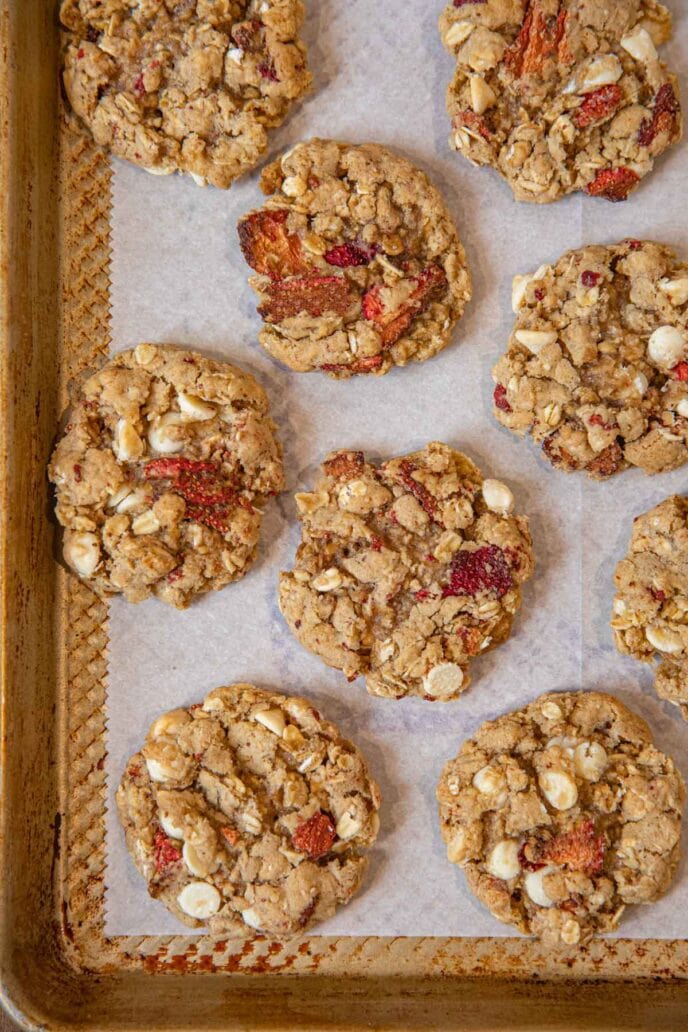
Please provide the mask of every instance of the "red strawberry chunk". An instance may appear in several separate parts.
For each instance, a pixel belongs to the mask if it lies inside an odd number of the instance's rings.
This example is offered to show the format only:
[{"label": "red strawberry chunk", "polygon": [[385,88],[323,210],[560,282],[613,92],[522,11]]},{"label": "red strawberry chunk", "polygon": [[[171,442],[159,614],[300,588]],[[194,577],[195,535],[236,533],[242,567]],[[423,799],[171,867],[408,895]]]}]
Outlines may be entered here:
[{"label": "red strawberry chunk", "polygon": [[603,86],[592,92],[585,95],[583,102],[572,118],[577,128],[582,129],[607,118],[618,109],[623,99],[623,93],[617,83]]},{"label": "red strawberry chunk", "polygon": [[437,512],[437,504],[436,500],[426,487],[413,477],[413,473],[417,468],[410,460],[403,460],[400,464],[400,473],[399,478],[406,489],[414,496],[428,515],[434,519]]},{"label": "red strawberry chunk", "polygon": [[158,873],[164,873],[169,866],[181,861],[181,853],[160,828],[155,831],[153,844],[155,868]]},{"label": "red strawberry chunk", "polygon": [[602,197],[613,202],[625,201],[631,191],[640,180],[639,174],[628,168],[621,167],[617,168],[609,168],[599,171],[596,176],[585,188],[588,195],[596,197]]},{"label": "red strawberry chunk", "polygon": [[305,277],[286,280],[276,280],[270,283],[265,291],[267,299],[259,308],[260,314],[269,322],[278,323],[287,318],[303,313],[318,317],[328,311],[344,316],[357,301],[345,277],[333,275],[329,276],[310,275]]},{"label": "red strawberry chunk", "polygon": [[457,553],[451,563],[450,568],[449,584],[444,588],[442,594],[443,598],[467,595],[473,597],[484,591],[494,593],[497,598],[502,598],[511,588],[513,584],[512,572],[507,558],[503,550],[495,545],[487,545],[472,551],[462,550]]},{"label": "red strawberry chunk", "polygon": [[673,378],[679,381],[684,382],[688,381],[688,361],[683,361],[674,367],[671,371]]},{"label": "red strawberry chunk", "polygon": [[287,232],[286,223],[289,214],[287,209],[255,211],[239,222],[238,231],[240,246],[246,262],[258,273],[273,278],[280,278],[307,273],[311,267],[303,253],[300,237]]},{"label": "red strawberry chunk", "polygon": [[375,245],[368,245],[356,242],[347,242],[336,246],[324,254],[324,260],[331,265],[342,268],[362,266],[368,265],[379,251],[379,247]]},{"label": "red strawberry chunk", "polygon": [[673,87],[670,83],[666,83],[659,90],[654,99],[653,112],[651,118],[644,121],[641,126],[638,136],[639,143],[643,146],[649,147],[660,133],[668,132],[673,136],[677,127],[677,117],[680,111],[680,105]]},{"label": "red strawberry chunk", "polygon": [[594,823],[590,818],[575,825],[571,831],[558,835],[546,843],[541,853],[541,858],[547,863],[561,864],[574,871],[579,871],[590,877],[601,872],[603,865],[605,844],[603,836],[596,834]]},{"label": "red strawberry chunk", "polygon": [[453,124],[456,129],[464,127],[480,134],[488,142],[491,138],[491,132],[484,118],[470,110],[464,110],[459,112],[455,115]]},{"label": "red strawberry chunk", "polygon": [[323,470],[327,476],[346,481],[350,480],[358,476],[363,472],[365,465],[365,460],[364,453],[359,451],[343,451],[334,455],[323,463]]},{"label": "red strawberry chunk", "polygon": [[503,384],[497,384],[494,390],[493,398],[495,407],[500,410],[509,413],[513,411],[512,408],[507,399],[507,391]]},{"label": "red strawberry chunk", "polygon": [[380,367],[384,361],[382,355],[374,355],[349,364],[339,363],[341,364],[325,363],[319,367],[326,372],[341,372],[346,371],[354,373],[366,373],[371,372]]},{"label": "red strawberry chunk", "polygon": [[415,285],[407,299],[397,308],[391,311],[385,311],[381,287],[377,285],[368,290],[363,298],[362,305],[364,317],[369,321],[374,322],[381,337],[383,348],[388,348],[398,341],[410,326],[414,319],[426,309],[433,299],[446,289],[447,281],[444,271],[438,266],[433,264],[428,266],[412,281]]},{"label": "red strawberry chunk", "polygon": [[307,854],[312,859],[317,859],[325,855],[330,849],[336,838],[336,829],[331,817],[328,813],[319,812],[297,827],[292,836],[292,843],[296,849]]},{"label": "red strawberry chunk", "polygon": [[601,274],[590,270],[585,270],[581,276],[581,281],[584,286],[590,288],[596,286],[601,278]]},{"label": "red strawberry chunk", "polygon": [[560,9],[556,17],[549,17],[544,9],[543,0],[529,0],[525,17],[520,32],[505,53],[504,62],[507,68],[516,78],[541,75],[546,61],[554,56],[561,63],[570,63],[570,57],[566,40],[567,14],[565,8]]}]

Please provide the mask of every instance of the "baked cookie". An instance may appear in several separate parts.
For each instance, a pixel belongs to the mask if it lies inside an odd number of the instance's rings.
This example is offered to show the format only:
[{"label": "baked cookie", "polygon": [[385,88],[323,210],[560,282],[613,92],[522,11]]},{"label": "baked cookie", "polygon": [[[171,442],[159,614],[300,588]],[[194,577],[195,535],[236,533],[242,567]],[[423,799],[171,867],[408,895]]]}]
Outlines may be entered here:
[{"label": "baked cookie", "polygon": [[673,762],[653,745],[651,733],[645,722],[610,695],[593,692],[547,694],[526,707],[484,724],[444,768],[437,790],[442,832],[449,860],[464,869],[470,889],[498,920],[543,939],[547,944],[574,946],[615,928],[627,904],[651,904],[667,891],[679,863],[682,812],[685,792],[683,781]]},{"label": "baked cookie", "polygon": [[380,794],[359,751],[304,699],[284,696],[242,683],[213,690],[200,705],[168,712],[153,723],[142,751],[130,759],[117,793],[117,804],[130,853],[150,892],[186,925],[235,938],[252,936],[257,931],[276,937],[291,937],[328,918],[358,891],[367,862],[362,851],[373,844],[378,834]]},{"label": "baked cookie", "polygon": [[533,571],[532,544],[526,517],[511,515],[515,499],[506,484],[487,479],[465,455],[434,441],[421,451],[374,465],[359,451],[341,451],[331,454],[322,467],[323,476],[312,492],[295,495],[303,532],[293,571],[281,574],[279,598],[281,610],[293,634],[304,646],[352,680],[363,674],[370,694],[396,698],[417,694],[430,701],[454,699],[468,687],[470,661],[507,640],[521,600],[521,587]]},{"label": "baked cookie", "polygon": [[283,487],[282,453],[271,423],[267,396],[252,376],[236,367],[167,345],[142,344],[113,358],[103,369],[86,381],[50,463],[49,476],[56,488],[56,515],[64,529],[63,552],[67,564],[101,596],[121,593],[133,603],[153,595],[179,608],[185,608],[196,595],[221,588],[244,575],[255,559],[264,503]]},{"label": "baked cookie", "polygon": [[657,0],[613,0],[612,4],[591,0],[452,0],[439,19],[443,43],[456,60],[456,72],[447,94],[447,108],[453,124],[450,145],[477,165],[492,165],[506,179],[518,200],[545,204],[577,190],[613,201],[622,201],[652,169],[657,157],[682,137],[682,120],[677,79],[659,58],[656,47],[671,38],[671,15]]},{"label": "baked cookie", "polygon": [[590,246],[566,253],[554,266],[543,265],[533,274],[514,278],[513,307],[518,317],[505,354],[493,369],[495,417],[506,427],[521,435],[530,433],[554,467],[567,471],[583,471],[595,479],[604,479],[632,465],[652,474],[677,468],[688,460],[688,265],[678,260],[669,248],[655,243],[627,240],[615,246]]},{"label": "baked cookie", "polygon": [[661,658],[655,686],[660,696],[680,707],[683,717],[688,721],[688,497],[673,496],[634,520],[629,552],[616,568],[614,581],[617,591],[614,599],[612,625],[618,650],[645,662],[653,662],[657,653]]},{"label": "baked cookie", "polygon": [[318,139],[298,145],[264,170],[260,186],[270,198],[265,207],[250,213],[239,222],[239,239],[245,259],[256,274],[249,280],[259,297],[263,327],[259,340],[269,353],[298,373],[319,369],[338,379],[364,373],[383,374],[395,365],[428,359],[446,347],[471,295],[471,283],[457,230],[440,194],[425,175],[406,160],[375,144],[353,145]]},{"label": "baked cookie", "polygon": [[312,78],[307,69],[305,45],[297,38],[305,15],[302,0],[106,0],[63,0],[59,17],[67,31],[63,79],[70,106],[100,144],[114,154],[157,174],[185,172],[200,184],[227,188],[238,177],[254,167],[268,147],[267,130],[281,124],[294,102],[310,89]]}]

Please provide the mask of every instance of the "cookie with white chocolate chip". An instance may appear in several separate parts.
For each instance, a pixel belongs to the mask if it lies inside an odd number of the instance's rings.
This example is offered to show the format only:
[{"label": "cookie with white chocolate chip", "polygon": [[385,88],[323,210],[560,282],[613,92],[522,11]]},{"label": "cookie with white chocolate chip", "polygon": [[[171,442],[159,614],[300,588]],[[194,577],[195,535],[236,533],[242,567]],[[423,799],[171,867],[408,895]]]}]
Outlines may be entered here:
[{"label": "cookie with white chocolate chip", "polygon": [[688,497],[673,496],[634,520],[628,555],[617,566],[614,577],[616,592],[613,604],[612,626],[617,649],[642,661],[652,663],[658,655],[661,660],[654,687],[661,697],[678,706],[684,718],[688,720]]},{"label": "cookie with white chocolate chip", "polygon": [[267,395],[251,375],[237,368],[170,345],[143,344],[119,354],[84,383],[64,434],[54,450],[48,473],[56,491],[56,515],[64,529],[63,556],[72,570],[102,596],[121,593],[132,603],[154,596],[181,609],[198,594],[222,588],[245,574],[255,559],[264,503],[283,487],[282,453],[270,419]]},{"label": "cookie with white chocolate chip", "polygon": [[201,704],[163,714],[152,726],[142,750],[129,760],[117,793],[117,805],[130,853],[151,894],[188,926],[237,939],[258,933],[289,938],[332,916],[339,905],[347,904],[360,886],[367,862],[365,852],[378,837],[380,793],[360,752],[303,698],[285,696],[242,683],[213,690]]},{"label": "cookie with white chocolate chip", "polygon": [[590,246],[568,252],[553,265],[544,265],[530,275],[515,277],[512,304],[517,317],[505,354],[493,369],[495,417],[507,428],[520,435],[530,434],[556,469],[584,472],[600,481],[634,465],[651,474],[675,469],[688,461],[688,265],[677,258],[670,248],[656,243],[629,239],[613,246]]},{"label": "cookie with white chocolate chip", "polygon": [[259,340],[271,355],[298,373],[319,370],[339,379],[359,374],[383,375],[393,367],[430,358],[446,347],[472,293],[464,252],[454,222],[440,194],[425,174],[402,158],[376,144],[354,145],[318,139],[296,146],[262,172],[261,187],[271,197],[264,207],[250,213],[239,222],[239,239],[246,261],[256,274],[249,280],[258,295],[263,325]]},{"label": "cookie with white chocolate chip", "polygon": [[225,188],[258,163],[268,146],[268,130],[281,124],[295,101],[310,89],[312,78],[307,69],[305,46],[298,36],[305,16],[302,0],[135,0],[63,0],[59,17],[67,32],[62,82],[73,110],[97,142],[115,155],[160,175],[181,171],[198,182]]},{"label": "cookie with white chocolate chip", "polygon": [[452,0],[439,18],[443,44],[456,60],[456,72],[447,93],[447,108],[452,121],[451,146],[475,164],[492,166],[504,177],[519,200],[545,204],[577,190],[613,201],[622,201],[653,168],[656,159],[682,136],[682,119],[677,80],[658,56],[657,47],[671,37],[671,15],[657,0],[614,0],[613,4],[590,0]]},{"label": "cookie with white chocolate chip", "polygon": [[303,535],[292,570],[280,575],[279,606],[292,632],[305,647],[352,680],[364,675],[369,693],[396,699],[415,694],[431,701],[456,699],[468,686],[471,660],[506,641],[521,603],[521,587],[531,575],[534,561],[527,517],[513,515],[514,498],[506,484],[486,479],[468,457],[435,441],[420,451],[375,465],[357,451],[336,451],[322,464],[323,475],[311,492],[295,495]]},{"label": "cookie with white chocolate chip", "polygon": [[444,768],[437,790],[442,834],[450,861],[463,869],[470,889],[497,919],[552,945],[575,946],[616,928],[627,905],[652,903],[667,891],[678,866],[682,815],[685,792],[683,781],[673,761],[654,746],[647,723],[610,695],[594,692],[546,694],[526,707],[485,723]]}]

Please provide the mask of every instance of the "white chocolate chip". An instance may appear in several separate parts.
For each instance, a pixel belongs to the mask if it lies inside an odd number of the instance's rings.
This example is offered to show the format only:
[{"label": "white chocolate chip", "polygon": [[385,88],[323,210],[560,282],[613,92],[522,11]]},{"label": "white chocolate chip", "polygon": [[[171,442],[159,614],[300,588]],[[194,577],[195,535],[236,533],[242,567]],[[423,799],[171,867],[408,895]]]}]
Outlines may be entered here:
[{"label": "white chocolate chip", "polygon": [[512,284],[512,309],[516,315],[525,302],[528,285],[532,282],[540,280],[544,278],[550,270],[550,265],[543,264],[533,274],[518,275],[514,277]]},{"label": "white chocolate chip", "polygon": [[254,719],[263,726],[275,734],[281,737],[284,731],[286,724],[286,719],[283,711],[278,708],[268,710],[264,710],[254,714]]},{"label": "white chocolate chip", "polygon": [[336,827],[336,833],[339,839],[346,841],[354,837],[362,829],[362,824],[353,811],[346,811],[338,821]]},{"label": "white chocolate chip", "polygon": [[687,340],[685,334],[676,327],[665,325],[654,331],[649,340],[648,353],[651,360],[657,365],[669,369],[675,367],[681,360],[686,349]]},{"label": "white chocolate chip", "polygon": [[227,53],[227,57],[236,64],[239,65],[241,64],[244,56],[244,51],[240,48],[233,47],[228,49]]},{"label": "white chocolate chip", "polygon": [[132,532],[137,536],[149,535],[158,531],[161,525],[156,515],[152,509],[150,509],[136,516],[132,522]]},{"label": "white chocolate chip", "polygon": [[188,173],[196,185],[203,187],[207,186],[207,179],[203,176],[193,172]]},{"label": "white chocolate chip", "polygon": [[447,846],[447,856],[449,861],[455,864],[459,864],[467,858],[466,839],[465,831],[461,828],[458,828]]},{"label": "white chocolate chip", "polygon": [[482,489],[482,493],[485,503],[491,511],[504,515],[509,513],[513,510],[514,504],[514,497],[508,486],[497,480],[488,478],[483,482]]},{"label": "white chocolate chip", "polygon": [[478,115],[481,115],[496,103],[496,94],[492,89],[480,75],[473,74],[470,78],[471,106],[473,111]]},{"label": "white chocolate chip", "polygon": [[574,779],[564,771],[548,770],[539,775],[539,785],[545,797],[552,807],[560,811],[564,811],[574,806],[578,798],[578,791]]},{"label": "white chocolate chip", "polygon": [[66,561],[76,572],[80,577],[89,577],[94,573],[100,562],[101,556],[99,539],[97,535],[90,533],[76,533],[69,536],[65,543],[64,552],[64,557]]},{"label": "white chocolate chip", "polygon": [[475,23],[465,20],[460,20],[451,25],[445,34],[445,44],[450,47],[460,46],[469,37],[475,27]]},{"label": "white chocolate chip", "polygon": [[205,401],[196,395],[180,392],[177,399],[180,409],[180,411],[194,421],[206,421],[213,418],[217,411],[214,405]]},{"label": "white chocolate chip", "polygon": [[646,29],[641,27],[636,27],[632,32],[623,37],[620,41],[620,45],[636,60],[645,64],[649,64],[658,60],[658,55],[653,41],[650,35]]},{"label": "white chocolate chip", "polygon": [[560,935],[563,942],[567,945],[576,945],[580,940],[581,932],[580,925],[573,919],[569,919],[562,926]]},{"label": "white chocolate chip", "polygon": [[622,77],[623,69],[618,59],[613,54],[606,54],[592,59],[586,70],[584,80],[577,91],[580,95],[593,91],[602,86],[615,83]]},{"label": "white chocolate chip", "polygon": [[190,722],[191,718],[185,709],[177,709],[165,713],[155,720],[149,731],[149,739],[156,740],[164,736],[173,735]]},{"label": "white chocolate chip", "polygon": [[547,701],[542,705],[541,710],[543,716],[548,719],[557,721],[563,719],[563,712],[558,704],[553,701]]},{"label": "white chocolate chip", "polygon": [[134,349],[134,357],[137,363],[142,366],[148,365],[155,358],[156,346],[148,343],[143,343],[138,345]]},{"label": "white chocolate chip", "polygon": [[547,743],[545,748],[548,749],[557,747],[570,757],[573,758],[575,749],[578,743],[578,739],[566,736],[557,736],[550,739]]},{"label": "white chocolate chip", "polygon": [[519,858],[519,845],[517,841],[507,839],[501,841],[494,846],[489,855],[486,862],[486,868],[489,874],[501,880],[509,880],[518,876],[521,869]]},{"label": "white chocolate chip", "polygon": [[261,923],[258,915],[255,909],[251,908],[247,908],[241,912],[242,919],[247,926],[257,930],[261,930]]},{"label": "white chocolate chip", "polygon": [[364,497],[367,493],[367,486],[364,480],[352,480],[345,484],[340,490],[338,494],[338,503],[342,508],[346,508],[351,501],[355,499]]},{"label": "white chocolate chip", "polygon": [[668,296],[672,304],[676,306],[681,306],[688,301],[688,278],[681,278],[674,280],[670,280],[665,278],[659,281],[659,289]]},{"label": "white chocolate chip", "polygon": [[174,824],[170,815],[163,811],[160,811],[158,815],[159,822],[163,830],[169,838],[180,840],[184,837],[183,828]]},{"label": "white chocolate chip", "polygon": [[381,643],[378,654],[380,662],[386,662],[394,655],[395,649],[394,642],[390,638]]},{"label": "white chocolate chip", "polygon": [[558,335],[555,331],[540,331],[518,330],[515,333],[516,340],[536,355],[546,346],[556,343]]},{"label": "white chocolate chip", "polygon": [[423,679],[423,688],[425,693],[433,698],[447,698],[459,692],[464,680],[464,674],[462,668],[456,663],[442,663],[432,668]]},{"label": "white chocolate chip", "polygon": [[627,610],[627,606],[625,602],[622,598],[614,598],[613,606],[613,610],[615,614],[620,615],[624,614]]},{"label": "white chocolate chip", "polygon": [[169,432],[172,428],[182,426],[187,422],[180,413],[169,412],[162,416],[151,425],[148,434],[148,441],[152,449],[161,454],[173,454],[181,451],[184,446],[184,441],[181,437]]},{"label": "white chocolate chip", "polygon": [[506,803],[508,796],[505,779],[502,773],[491,766],[487,765],[479,770],[474,776],[472,780],[473,786],[483,795],[494,797],[493,804],[498,809]]},{"label": "white chocolate chip", "polygon": [[189,842],[185,842],[182,851],[182,859],[190,873],[199,878],[204,878],[210,873],[210,869],[207,863],[203,860],[194,846]]},{"label": "white chocolate chip", "polygon": [[553,906],[554,901],[547,895],[544,885],[544,880],[546,876],[555,872],[558,869],[552,865],[541,868],[540,870],[528,872],[525,876],[524,881],[524,887],[527,894],[532,901],[539,906],[548,908]]},{"label": "white chocolate chip", "polygon": [[202,920],[211,917],[220,909],[221,901],[221,896],[218,890],[211,883],[199,881],[201,882],[192,882],[186,886],[177,897],[177,901],[182,911],[190,917]]},{"label": "white chocolate chip", "polygon": [[128,461],[132,461],[138,458],[143,454],[144,448],[144,444],[134,426],[126,420],[120,419],[116,425],[113,442],[113,451],[118,460],[123,462]]},{"label": "white chocolate chip", "polygon": [[649,384],[648,378],[641,372],[636,375],[633,380],[633,384],[636,390],[641,397],[644,396],[647,391]]},{"label": "white chocolate chip", "polygon": [[311,580],[311,586],[319,592],[323,593],[328,592],[337,588],[342,585],[342,578],[338,569],[332,566]]},{"label": "white chocolate chip", "polygon": [[282,192],[289,197],[298,197],[305,193],[307,189],[307,183],[301,176],[293,175],[285,178],[282,184]]},{"label": "white chocolate chip", "polygon": [[321,759],[317,754],[309,754],[297,767],[298,773],[306,773],[320,765]]},{"label": "white chocolate chip", "polygon": [[662,627],[658,625],[651,625],[646,630],[646,638],[652,647],[663,653],[672,654],[678,654],[682,652],[683,648],[683,642],[681,636],[676,632],[668,628]]},{"label": "white chocolate chip", "polygon": [[574,756],[574,760],[576,772],[587,781],[597,782],[605,770],[608,762],[607,753],[602,745],[594,741],[584,741],[577,746]]},{"label": "white chocolate chip", "polygon": [[159,167],[144,167],[144,171],[152,175],[159,176],[167,176],[172,174],[176,171],[174,167],[157,166]]},{"label": "white chocolate chip", "polygon": [[678,403],[676,408],[677,414],[683,418],[688,418],[688,397],[680,400]]},{"label": "white chocolate chip", "polygon": [[146,758],[145,762],[147,767],[148,773],[152,781],[159,783],[174,779],[174,771],[160,763],[159,761],[152,758]]}]

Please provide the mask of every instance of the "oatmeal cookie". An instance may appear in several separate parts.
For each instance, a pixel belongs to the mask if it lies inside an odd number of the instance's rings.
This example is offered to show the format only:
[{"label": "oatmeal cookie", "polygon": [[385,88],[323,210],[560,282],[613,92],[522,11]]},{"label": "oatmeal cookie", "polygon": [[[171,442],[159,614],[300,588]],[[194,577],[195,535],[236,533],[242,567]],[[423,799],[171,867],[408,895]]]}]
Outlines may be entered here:
[{"label": "oatmeal cookie", "polygon": [[311,76],[307,69],[305,47],[298,36],[305,14],[300,0],[106,0],[62,0],[61,21],[67,30],[63,79],[70,106],[100,144],[114,154],[157,174],[185,172],[200,184],[228,188],[236,178],[255,166],[268,147],[267,130],[281,124],[294,102],[311,87]]},{"label": "oatmeal cookie", "polygon": [[628,556],[617,565],[614,580],[617,591],[614,599],[612,623],[617,648],[623,653],[645,662],[653,662],[657,653],[662,659],[654,686],[660,696],[679,706],[683,717],[688,720],[688,497],[673,496],[634,520]]},{"label": "oatmeal cookie", "polygon": [[656,0],[615,0],[611,4],[592,0],[452,0],[439,19],[442,42],[456,60],[456,72],[447,94],[447,108],[452,121],[451,146],[477,165],[492,165],[506,179],[518,200],[545,204],[577,190],[613,201],[624,201],[644,176],[650,173],[658,156],[682,137],[682,119],[677,79],[659,58],[656,47],[671,38],[671,13]]},{"label": "oatmeal cookie", "polygon": [[236,938],[254,935],[256,931],[279,937],[291,937],[328,918],[358,891],[367,862],[363,851],[373,844],[378,834],[380,794],[359,751],[304,699],[289,697],[242,683],[213,690],[200,705],[168,712],[153,723],[143,749],[129,761],[117,793],[117,805],[131,856],[147,883],[149,892],[187,925]]},{"label": "oatmeal cookie", "polygon": [[518,317],[505,354],[493,369],[495,416],[506,427],[520,435],[530,433],[554,467],[567,471],[583,471],[595,479],[604,479],[632,465],[652,474],[677,468],[688,460],[688,265],[678,260],[669,248],[656,243],[627,240],[615,246],[591,246],[568,252],[553,266],[543,265],[533,274],[514,279],[513,308]]},{"label": "oatmeal cookie", "polygon": [[267,396],[251,375],[233,366],[167,345],[143,344],[119,354],[87,381],[50,463],[49,476],[56,488],[56,515],[64,530],[63,553],[67,564],[101,596],[121,593],[133,603],[153,595],[181,609],[196,595],[221,588],[244,575],[255,559],[264,503],[283,487],[282,453],[271,423]]},{"label": "oatmeal cookie", "polygon": [[319,369],[338,379],[366,373],[382,375],[395,366],[428,359],[448,345],[454,327],[472,294],[464,250],[444,201],[425,174],[400,157],[375,144],[353,145],[323,140],[314,140],[297,146],[264,170],[261,179],[262,190],[271,197],[264,208],[250,213],[239,222],[239,239],[246,261],[256,274],[249,280],[259,297],[263,327],[259,340],[270,354],[298,373]]},{"label": "oatmeal cookie", "polygon": [[521,600],[521,587],[533,571],[532,544],[526,517],[511,515],[515,499],[506,484],[487,479],[465,455],[434,441],[421,451],[374,466],[360,451],[333,452],[322,466],[323,476],[312,492],[295,495],[303,532],[294,568],[280,577],[280,608],[293,634],[304,646],[352,680],[363,674],[370,694],[396,698],[417,694],[431,701],[454,699],[468,687],[471,659],[506,641]]},{"label": "oatmeal cookie", "polygon": [[682,812],[685,792],[683,781],[672,760],[653,746],[651,732],[645,722],[610,695],[593,692],[546,694],[530,705],[482,725],[473,738],[463,743],[457,757],[445,766],[437,788],[442,832],[449,860],[464,869],[470,889],[496,918],[552,945],[574,946],[616,928],[627,904],[651,904],[667,891],[679,863]]}]

